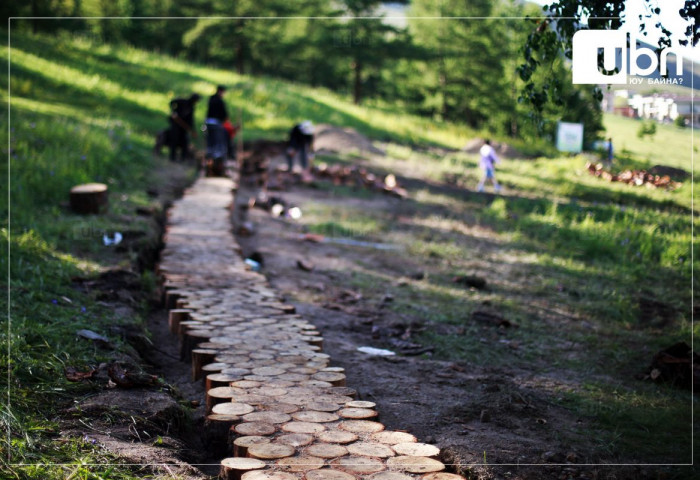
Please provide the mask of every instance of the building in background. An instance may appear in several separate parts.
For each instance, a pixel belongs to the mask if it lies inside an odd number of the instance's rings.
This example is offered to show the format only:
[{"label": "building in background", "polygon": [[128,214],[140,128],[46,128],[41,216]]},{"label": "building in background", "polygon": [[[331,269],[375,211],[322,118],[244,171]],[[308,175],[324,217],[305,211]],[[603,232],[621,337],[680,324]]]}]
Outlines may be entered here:
[{"label": "building in background", "polygon": [[691,95],[664,93],[650,93],[646,94],[636,93],[626,90],[607,91],[604,97],[602,107],[604,111],[618,115],[631,118],[651,119],[663,123],[675,122],[678,117],[683,118],[686,125],[700,125],[700,104],[694,103]]}]

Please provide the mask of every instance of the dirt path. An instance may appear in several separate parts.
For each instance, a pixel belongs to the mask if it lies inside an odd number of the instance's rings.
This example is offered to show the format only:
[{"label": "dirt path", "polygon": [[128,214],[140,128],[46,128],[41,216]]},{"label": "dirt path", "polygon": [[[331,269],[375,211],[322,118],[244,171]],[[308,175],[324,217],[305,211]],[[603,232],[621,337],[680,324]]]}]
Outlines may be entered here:
[{"label": "dirt path", "polygon": [[[356,350],[362,346],[389,348],[402,345],[394,332],[407,332],[411,327],[446,328],[424,321],[419,304],[413,315],[398,315],[385,307],[402,283],[429,270],[430,265],[422,265],[400,250],[379,250],[369,247],[303,241],[304,227],[288,218],[275,218],[263,210],[249,209],[247,218],[255,225],[255,235],[237,237],[245,257],[256,253],[264,259],[263,270],[272,286],[297,306],[297,310],[321,330],[325,340],[324,350],[332,355],[334,363],[346,369],[349,383],[356,387],[361,398],[376,402],[387,427],[406,430],[427,442],[433,442],[443,450],[444,460],[457,465],[456,470],[469,478],[598,478],[602,475],[614,474],[616,478],[638,478],[644,468],[628,467],[624,470],[590,466],[602,462],[586,433],[586,421],[555,403],[549,392],[567,383],[549,374],[522,370],[518,368],[484,368],[467,364],[432,360],[429,350],[418,356],[371,356]],[[278,194],[291,205],[298,205],[302,211],[311,210],[317,205],[339,210],[350,207],[382,212],[396,218],[410,213],[411,207],[399,200],[377,195],[366,198],[337,197],[327,190],[297,185]],[[365,274],[369,271],[394,279],[393,287],[359,296],[349,271]],[[493,253],[498,246],[476,238],[474,248],[482,254]],[[254,191],[242,190],[240,196],[255,195]],[[300,268],[300,262],[313,270]]]}]

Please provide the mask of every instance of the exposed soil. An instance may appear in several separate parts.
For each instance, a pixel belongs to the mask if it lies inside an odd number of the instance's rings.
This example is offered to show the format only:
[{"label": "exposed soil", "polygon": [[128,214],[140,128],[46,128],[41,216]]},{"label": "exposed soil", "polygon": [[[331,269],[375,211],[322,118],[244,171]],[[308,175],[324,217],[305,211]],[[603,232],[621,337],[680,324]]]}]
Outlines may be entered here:
[{"label": "exposed soil", "polygon": [[[441,446],[443,459],[454,471],[472,479],[530,479],[553,478],[604,479],[679,478],[653,467],[611,467],[595,466],[617,460],[600,456],[592,445],[586,421],[559,405],[551,392],[569,389],[569,379],[513,367],[489,368],[432,359],[431,349],[415,343],[410,332],[433,328],[445,333],[463,334],[454,326],[429,323],[418,304],[412,315],[399,315],[387,307],[396,292],[408,283],[424,281],[431,269],[398,250],[385,250],[368,246],[303,241],[304,229],[290,218],[275,218],[268,212],[251,207],[235,217],[238,228],[243,221],[252,222],[254,234],[237,237],[245,257],[256,253],[272,286],[297,307],[297,311],[320,329],[324,337],[324,351],[330,354],[334,364],[346,368],[348,385],[358,390],[360,398],[377,402],[382,422],[390,429],[410,431],[422,441]],[[129,390],[111,389],[81,400],[67,412],[64,433],[98,443],[128,463],[142,464],[137,471],[162,478],[204,479],[216,475],[221,457],[202,435],[204,395],[202,382],[191,382],[189,365],[179,360],[178,341],[168,333],[166,312],[156,308],[148,319],[149,340],[139,330],[114,331],[134,346],[133,356],[119,360],[136,364],[163,380],[160,385]],[[288,204],[305,208],[315,202],[340,208],[350,205],[368,209],[378,209],[398,219],[411,213],[410,203],[389,196],[373,195],[361,198],[335,197],[332,192],[298,184],[280,194]],[[133,290],[134,278],[128,273],[118,273],[80,287],[99,290],[104,302],[128,317],[143,297]],[[361,296],[341,273],[369,265],[394,281],[389,289]],[[394,350],[400,355],[385,357],[368,355],[357,350],[361,345]],[[494,242],[474,236],[475,252],[499,248]],[[256,190],[241,188],[236,204],[245,205]],[[356,133],[335,129],[328,134],[351,139]],[[153,265],[153,255],[139,255],[139,265]],[[372,151],[349,141],[344,150]],[[495,318],[486,305],[483,316],[489,323]],[[271,165],[281,164],[284,158],[276,156]],[[508,272],[497,272],[500,277],[508,278]]]},{"label": "exposed soil", "polygon": [[[452,465],[453,470],[471,479],[514,478],[658,478],[662,473],[652,467],[598,467],[606,463],[621,463],[619,458],[606,457],[594,445],[587,420],[559,405],[553,392],[571,390],[574,381],[555,374],[522,369],[516,366],[505,368],[488,368],[431,359],[431,350],[412,343],[411,330],[432,329],[451,330],[440,332],[460,334],[455,327],[427,322],[417,305],[415,315],[398,315],[385,307],[406,282],[421,282],[431,266],[420,264],[401,251],[376,249],[369,245],[306,242],[302,226],[288,218],[276,218],[264,210],[248,209],[244,218],[254,226],[254,234],[238,237],[244,256],[256,255],[264,260],[263,270],[273,287],[297,307],[297,311],[319,328],[324,336],[324,350],[337,365],[345,368],[349,385],[357,389],[361,398],[377,402],[382,421],[389,428],[409,431],[423,441],[441,446],[444,461]],[[336,197],[330,192],[298,183],[280,194],[288,204],[300,206],[302,211],[315,203],[337,208],[350,206],[384,213],[395,218],[410,214],[410,206],[398,199],[377,195],[367,198]],[[395,280],[390,289],[363,296],[354,290],[347,276],[337,273],[369,270]],[[357,351],[360,346],[371,346],[405,353],[397,356],[373,356]],[[254,189],[241,189],[238,204],[247,204],[246,199],[258,195]],[[477,239],[476,251],[497,249],[498,245]],[[482,317],[503,321],[486,309]],[[626,463],[644,463],[644,459],[626,459]],[[508,278],[510,272],[498,272]]]},{"label": "exposed soil", "polygon": [[[255,224],[255,235],[238,238],[246,257],[257,251],[264,259],[264,270],[272,286],[297,307],[297,311],[319,328],[324,337],[324,350],[337,365],[346,368],[348,384],[357,390],[362,399],[377,402],[382,421],[389,429],[408,430],[422,441],[435,444],[443,449],[444,460],[454,465],[455,472],[475,478],[493,478],[499,469],[496,464],[571,463],[571,467],[556,467],[557,471],[576,477],[581,471],[575,464],[595,461],[585,447],[585,424],[538,390],[539,383],[554,380],[516,369],[478,368],[467,364],[437,361],[423,356],[372,356],[357,351],[357,347],[366,346],[396,350],[412,346],[410,341],[401,341],[400,336],[413,323],[416,328],[437,328],[422,321],[420,315],[410,318],[398,316],[382,306],[391,296],[391,291],[382,291],[371,297],[361,297],[334,272],[369,264],[380,266],[383,273],[398,279],[409,279],[423,268],[401,253],[326,243],[312,243],[300,239],[303,233],[299,225],[290,220],[274,218],[264,211],[251,209],[247,218]],[[380,196],[369,200],[334,198],[325,192],[299,186],[283,193],[285,200],[304,209],[311,201],[333,206],[363,203],[366,208],[401,211],[400,201]],[[561,431],[574,432],[575,441],[564,442],[557,434]],[[296,264],[300,260],[314,264],[313,271],[305,271]],[[533,468],[532,475],[521,478],[541,478],[541,468]]]},{"label": "exposed soil", "polygon": [[320,152],[353,153],[368,154],[376,154],[383,155],[384,151],[374,145],[368,138],[349,127],[341,127],[325,124],[320,124],[315,127],[314,142],[315,149]]}]

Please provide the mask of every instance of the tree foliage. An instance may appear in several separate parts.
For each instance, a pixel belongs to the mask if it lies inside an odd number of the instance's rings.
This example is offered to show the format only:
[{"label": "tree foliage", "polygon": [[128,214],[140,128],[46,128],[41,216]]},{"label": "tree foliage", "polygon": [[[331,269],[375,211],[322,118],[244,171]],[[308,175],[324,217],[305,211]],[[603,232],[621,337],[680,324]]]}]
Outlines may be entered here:
[{"label": "tree foliage", "polygon": [[[524,45],[524,60],[518,71],[525,84],[522,97],[539,113],[549,101],[560,102],[560,87],[558,79],[544,78],[538,82],[533,76],[535,72],[549,65],[562,55],[569,59],[572,59],[572,42],[574,33],[582,29],[607,30],[616,30],[620,28],[628,15],[626,8],[627,3],[622,1],[594,0],[557,0],[543,7],[544,17],[531,18],[532,30]],[[639,15],[641,34],[647,36],[652,26],[661,32],[658,42],[659,48],[671,46],[671,32],[660,20],[662,5],[661,0],[644,0],[646,14]],[[681,45],[696,45],[700,39],[700,0],[686,0],[683,8],[679,10],[678,16],[688,21],[686,37],[678,40]],[[595,100],[602,100],[600,88],[592,87]]]},{"label": "tree foliage", "polygon": [[[411,18],[405,27],[380,19],[380,0],[309,0],[293,3],[283,0],[69,0],[33,0],[29,3],[6,2],[0,7],[8,16],[113,17],[58,21],[31,19],[13,20],[12,28],[52,31],[64,29],[76,34],[92,35],[112,43],[125,43],[227,68],[242,74],[270,75],[315,86],[323,86],[352,97],[356,103],[381,99],[437,121],[447,120],[516,137],[553,136],[557,120],[584,122],[587,141],[592,141],[602,129],[598,91],[572,85],[567,59],[571,57],[571,38],[579,28],[619,28],[626,3],[598,0],[559,0],[542,9],[535,4],[516,0],[412,0],[408,7],[411,16],[432,18]],[[688,0],[679,14],[685,18],[698,17],[698,0]],[[649,26],[655,23],[660,8],[658,0],[644,0],[648,6]],[[698,43],[698,22],[688,29],[688,43]],[[530,21],[513,20],[527,15]]]}]

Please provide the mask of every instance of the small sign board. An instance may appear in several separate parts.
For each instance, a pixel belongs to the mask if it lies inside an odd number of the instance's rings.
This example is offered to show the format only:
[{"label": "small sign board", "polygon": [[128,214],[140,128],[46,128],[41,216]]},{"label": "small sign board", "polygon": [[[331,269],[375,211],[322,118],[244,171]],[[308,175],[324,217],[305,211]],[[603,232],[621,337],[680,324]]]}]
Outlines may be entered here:
[{"label": "small sign board", "polygon": [[580,153],[583,147],[583,124],[579,123],[558,122],[557,135],[557,140],[556,145],[558,150],[563,152]]}]

